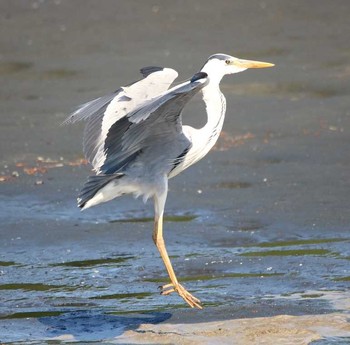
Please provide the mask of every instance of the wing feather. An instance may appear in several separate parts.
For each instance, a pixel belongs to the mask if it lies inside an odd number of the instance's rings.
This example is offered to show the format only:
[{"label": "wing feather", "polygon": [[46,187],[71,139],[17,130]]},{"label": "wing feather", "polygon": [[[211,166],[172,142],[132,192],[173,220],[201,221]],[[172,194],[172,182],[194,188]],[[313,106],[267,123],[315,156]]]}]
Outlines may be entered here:
[{"label": "wing feather", "polygon": [[[116,122],[110,128],[106,137],[104,149],[106,157],[99,170],[105,174],[120,172],[140,155],[145,154],[144,150],[153,151],[161,151],[164,145],[172,145],[172,153],[173,157],[169,157],[170,161],[176,160],[188,147],[191,144],[188,138],[183,134],[182,129],[181,113],[184,107],[193,96],[208,83],[207,75],[201,74],[200,78],[193,79],[173,88],[162,95],[145,103]],[[169,167],[169,172],[173,168]]]},{"label": "wing feather", "polygon": [[179,74],[174,70],[169,68],[155,67],[143,67],[140,71],[144,78],[136,82],[121,88],[117,90],[113,93],[93,100],[82,105],[68,117],[65,123],[73,123],[83,120],[87,121],[84,133],[83,145],[84,149],[84,154],[93,167],[96,172],[100,172],[100,168],[106,158],[104,148],[107,133],[114,124],[138,107],[146,101],[156,97],[166,91]]}]

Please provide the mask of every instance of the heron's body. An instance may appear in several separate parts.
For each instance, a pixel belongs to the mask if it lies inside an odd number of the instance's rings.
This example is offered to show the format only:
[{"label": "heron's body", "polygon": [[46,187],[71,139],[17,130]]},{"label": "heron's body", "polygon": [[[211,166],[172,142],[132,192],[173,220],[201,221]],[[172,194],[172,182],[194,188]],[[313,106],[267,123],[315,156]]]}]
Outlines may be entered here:
[{"label": "heron's body", "polygon": [[[144,78],[133,84],[121,88],[112,94],[84,104],[68,118],[67,122],[87,120],[84,136],[84,153],[96,172],[96,176],[90,176],[78,198],[78,205],[83,209],[111,200],[123,194],[132,194],[142,196],[144,201],[153,196],[155,203],[155,223],[153,237],[167,269],[171,283],[163,287],[163,295],[176,291],[193,307],[201,307],[199,300],[187,292],[178,282],[165,248],[162,233],[163,214],[168,190],[168,179],[175,176],[205,156],[217,141],[223,125],[226,107],[226,101],[218,86],[224,75],[239,72],[249,68],[269,67],[271,64],[237,59],[223,54],[217,54],[210,57],[200,72],[196,74],[189,80],[169,89],[169,87],[177,76],[177,72],[168,68],[148,67],[140,70]],[[207,122],[202,128],[198,129],[182,125],[181,116],[184,106],[201,89],[207,112]]]}]

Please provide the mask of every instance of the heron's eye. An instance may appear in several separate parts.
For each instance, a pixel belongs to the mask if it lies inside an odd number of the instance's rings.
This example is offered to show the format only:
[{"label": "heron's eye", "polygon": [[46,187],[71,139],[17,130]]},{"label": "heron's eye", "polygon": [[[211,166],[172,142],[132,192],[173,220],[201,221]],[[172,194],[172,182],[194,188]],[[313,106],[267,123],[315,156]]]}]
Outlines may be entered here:
[{"label": "heron's eye", "polygon": [[230,60],[228,59],[224,61],[226,62],[225,63],[228,65],[230,64]]}]

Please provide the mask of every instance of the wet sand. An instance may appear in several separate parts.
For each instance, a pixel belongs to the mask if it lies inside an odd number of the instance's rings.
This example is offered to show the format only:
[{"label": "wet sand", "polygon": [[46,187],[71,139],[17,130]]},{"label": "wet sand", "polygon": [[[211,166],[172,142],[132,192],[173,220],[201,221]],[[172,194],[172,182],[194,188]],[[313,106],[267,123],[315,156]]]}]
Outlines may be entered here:
[{"label": "wet sand", "polygon": [[254,344],[309,344],[314,341],[333,335],[346,337],[350,335],[350,329],[347,316],[340,314],[328,314],[326,315],[300,316],[281,315],[269,318],[239,319],[228,320],[220,322],[189,324],[142,325],[135,331],[128,331],[118,339],[116,343],[151,344],[233,344],[241,345]]},{"label": "wet sand", "polygon": [[[1,101],[0,130],[0,343],[44,344],[66,342],[102,344],[116,343],[131,344],[346,344],[350,343],[349,314],[350,203],[349,134],[350,122],[349,101],[350,87],[348,1],[297,1],[292,3],[277,1],[165,1],[158,3],[143,1],[113,2],[48,0],[44,1],[0,1],[0,97]],[[249,71],[224,79],[222,89],[227,99],[227,115],[222,136],[214,150],[198,164],[171,181],[166,213],[165,236],[175,269],[184,285],[204,302],[204,311],[190,310],[178,296],[160,297],[157,287],[168,280],[151,238],[153,206],[131,198],[123,198],[82,213],[75,206],[76,194],[91,171],[82,158],[82,125],[61,127],[61,123],[76,105],[107,93],[138,78],[138,68],[149,65],[169,66],[179,71],[180,81],[194,74],[209,55],[217,52],[275,63],[275,69]],[[201,99],[197,97],[186,109],[183,121],[200,127],[205,121]]]}]

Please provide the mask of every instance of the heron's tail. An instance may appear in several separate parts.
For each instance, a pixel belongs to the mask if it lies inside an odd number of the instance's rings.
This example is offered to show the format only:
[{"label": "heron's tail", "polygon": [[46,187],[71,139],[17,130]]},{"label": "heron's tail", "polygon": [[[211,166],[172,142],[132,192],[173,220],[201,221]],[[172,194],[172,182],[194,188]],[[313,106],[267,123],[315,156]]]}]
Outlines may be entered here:
[{"label": "heron's tail", "polygon": [[110,200],[112,198],[109,198],[102,193],[97,193],[100,191],[110,183],[114,180],[121,178],[124,174],[115,174],[111,175],[100,175],[90,176],[82,189],[79,194],[77,201],[78,205],[82,210],[100,203]]}]

